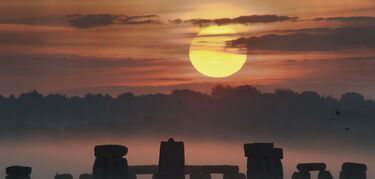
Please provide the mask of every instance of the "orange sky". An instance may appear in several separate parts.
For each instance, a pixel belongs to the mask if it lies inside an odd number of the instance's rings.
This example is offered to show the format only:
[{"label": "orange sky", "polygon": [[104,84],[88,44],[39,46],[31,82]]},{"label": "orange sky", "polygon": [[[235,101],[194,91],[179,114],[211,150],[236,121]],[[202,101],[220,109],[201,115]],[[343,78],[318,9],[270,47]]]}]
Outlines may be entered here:
[{"label": "orange sky", "polygon": [[[83,0],[78,2],[74,0],[61,1],[51,0],[38,0],[32,1],[24,0],[14,1],[6,0],[0,2],[0,83],[2,87],[0,93],[6,95],[34,89],[44,92],[49,92],[62,89],[81,88],[96,86],[145,86],[170,85],[209,82],[219,83],[265,85],[284,87],[300,90],[308,88],[327,94],[339,95],[335,84],[347,85],[347,90],[363,92],[367,97],[375,97],[375,84],[372,79],[373,75],[374,55],[372,46],[364,48],[361,45],[344,49],[296,51],[292,50],[263,50],[249,51],[246,63],[238,73],[226,78],[209,78],[197,72],[189,61],[189,46],[194,36],[203,28],[189,23],[175,24],[168,21],[176,19],[186,20],[200,18],[205,19],[232,18],[255,15],[272,15],[298,17],[296,21],[289,20],[267,23],[228,24],[244,38],[259,37],[270,34],[286,34],[303,29],[317,30],[327,28],[332,29],[337,28],[366,27],[375,25],[374,20],[313,20],[313,18],[375,16],[375,3],[371,0],[337,0],[329,1],[315,0],[309,1],[287,0],[283,1],[275,0],[250,0],[218,1],[211,0],[202,2],[197,0],[185,1],[163,0],[158,1],[152,0],[127,1],[117,0]],[[131,16],[155,15],[152,23],[130,24],[134,22],[120,22],[105,24],[104,20],[96,19],[85,19],[85,15],[97,15],[106,13],[111,19],[122,15]],[[73,14],[81,16],[78,23],[74,24],[66,17]],[[143,17],[138,22],[151,19]],[[90,27],[79,27],[89,23]],[[290,45],[286,41],[285,46]]]}]

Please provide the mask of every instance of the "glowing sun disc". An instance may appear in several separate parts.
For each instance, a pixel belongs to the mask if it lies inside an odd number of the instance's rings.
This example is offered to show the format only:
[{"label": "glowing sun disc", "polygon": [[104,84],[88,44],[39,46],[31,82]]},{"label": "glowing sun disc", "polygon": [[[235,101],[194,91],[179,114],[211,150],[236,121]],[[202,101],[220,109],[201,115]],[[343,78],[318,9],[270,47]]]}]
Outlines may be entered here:
[{"label": "glowing sun disc", "polygon": [[235,73],[241,69],[245,62],[247,56],[243,49],[239,48],[233,48],[227,47],[226,42],[232,40],[237,39],[239,34],[233,29],[228,27],[222,26],[211,26],[199,32],[197,36],[193,39],[190,46],[190,50],[189,54],[191,62],[197,71],[208,77],[226,77],[231,75]]}]

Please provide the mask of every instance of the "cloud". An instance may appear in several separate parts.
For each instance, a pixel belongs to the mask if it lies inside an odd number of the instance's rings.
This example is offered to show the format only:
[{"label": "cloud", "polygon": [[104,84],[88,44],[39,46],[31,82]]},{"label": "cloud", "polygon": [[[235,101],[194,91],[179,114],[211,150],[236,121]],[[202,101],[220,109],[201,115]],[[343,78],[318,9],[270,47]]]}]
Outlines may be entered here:
[{"label": "cloud", "polygon": [[245,25],[259,23],[268,23],[286,21],[294,21],[298,19],[298,17],[281,16],[277,15],[248,15],[246,16],[241,16],[234,18],[229,18],[209,19],[191,19],[185,20],[179,19],[169,20],[169,22],[174,24],[189,23],[196,26],[205,27],[211,25],[220,25],[237,24],[241,24]]},{"label": "cloud", "polygon": [[[305,28],[299,32],[297,31],[293,33],[285,35],[272,34],[264,35],[259,37],[241,38],[228,42],[228,46],[232,47],[236,47],[243,46],[247,47],[248,51],[257,50],[265,50],[288,51],[333,51],[347,49],[375,48],[375,26],[366,26],[362,27],[348,27],[332,29],[323,29],[327,32],[322,33],[322,28],[316,29],[316,33],[308,33]],[[310,29],[309,32],[315,32],[314,29]]]},{"label": "cloud", "polygon": [[159,16],[155,15],[151,15],[129,16],[120,15],[100,14],[91,14],[89,15],[68,15],[66,16],[68,24],[73,27],[82,29],[87,28],[91,28],[101,26],[114,25],[112,24],[123,25],[129,25],[150,24],[160,24]]},{"label": "cloud", "polygon": [[16,18],[4,18],[0,19],[0,24],[19,24],[30,25],[53,26],[69,26],[81,29],[92,28],[102,26],[115,25],[113,24],[120,25],[129,25],[152,24],[161,24],[160,16],[156,15],[143,15],[131,16],[123,15],[101,14],[89,14],[85,15],[77,14],[69,14],[71,15],[59,16],[32,17]]},{"label": "cloud", "polygon": [[312,20],[319,21],[324,21],[322,20],[331,21],[350,21],[357,22],[355,21],[360,22],[375,22],[375,17],[367,16],[351,16],[349,17],[325,17],[327,18],[321,17],[315,18]]}]

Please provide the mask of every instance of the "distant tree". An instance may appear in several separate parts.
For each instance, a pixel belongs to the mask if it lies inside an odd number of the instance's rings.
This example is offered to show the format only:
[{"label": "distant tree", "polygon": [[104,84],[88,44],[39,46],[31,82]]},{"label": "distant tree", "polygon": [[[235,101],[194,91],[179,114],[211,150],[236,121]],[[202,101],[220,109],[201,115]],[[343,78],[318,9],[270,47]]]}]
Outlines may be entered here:
[{"label": "distant tree", "polygon": [[226,86],[218,85],[214,87],[211,92],[211,96],[216,99],[219,99],[227,96],[231,93],[229,92],[233,89],[229,86]]},{"label": "distant tree", "polygon": [[290,89],[285,89],[277,88],[279,89],[275,89],[275,95],[279,96],[288,97],[298,96],[298,93]]},{"label": "distant tree", "polygon": [[364,101],[364,97],[361,94],[353,92],[348,92],[350,93],[346,93],[341,96],[340,101],[340,102],[345,103],[362,103]]},{"label": "distant tree", "polygon": [[243,85],[245,86],[238,86],[232,89],[231,91],[231,95],[234,96],[253,96],[260,95],[261,93],[261,91],[260,91],[256,88],[252,86],[248,85]]},{"label": "distant tree", "polygon": [[320,96],[317,92],[311,91],[303,91],[301,94],[301,96],[311,97],[320,98]]},{"label": "distant tree", "polygon": [[175,90],[174,90],[171,92],[172,96],[183,97],[195,97],[193,96],[197,97],[206,96],[200,92],[198,92],[186,89],[177,89]]},{"label": "distant tree", "polygon": [[125,93],[118,95],[119,96],[115,99],[120,100],[129,100],[134,98],[135,97],[133,93]]}]

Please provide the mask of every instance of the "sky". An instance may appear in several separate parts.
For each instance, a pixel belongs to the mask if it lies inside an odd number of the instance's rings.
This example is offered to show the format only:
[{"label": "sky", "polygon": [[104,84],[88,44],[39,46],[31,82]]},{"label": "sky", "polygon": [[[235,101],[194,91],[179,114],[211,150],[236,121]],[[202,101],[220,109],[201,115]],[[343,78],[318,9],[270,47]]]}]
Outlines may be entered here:
[{"label": "sky", "polygon": [[[49,0],[2,0],[0,6],[0,94],[5,95],[16,94],[34,89],[44,93],[66,90],[98,87],[171,86],[181,85],[187,88],[197,88],[201,83],[235,84],[249,84],[267,89],[279,87],[297,90],[314,90],[327,95],[338,96],[347,91],[358,91],[367,98],[375,98],[374,66],[375,30],[375,2],[371,0],[334,0],[330,1],[312,0],[307,2],[294,0],[264,0],[204,1],[194,0],[184,1],[162,0],[158,1],[152,0],[125,1],[119,0],[69,0],[65,1]],[[236,30],[238,38],[228,41],[227,48],[242,48],[247,57],[245,64],[238,72],[228,77],[220,78],[212,78],[199,73],[190,62],[189,55],[190,44],[199,32],[210,26],[224,26]]]},{"label": "sky", "polygon": [[[333,96],[338,98],[346,92],[358,92],[367,99],[375,99],[375,0],[369,0],[224,0],[34,0],[0,0],[0,95],[7,96],[35,89],[43,94],[56,93],[81,96],[88,92],[118,94],[129,91],[139,94],[167,92],[177,88],[187,88],[209,93],[215,84],[241,85],[248,84],[266,92],[278,88],[288,88],[298,91],[317,91],[322,97]],[[251,109],[263,113],[249,113],[247,108],[240,106],[235,110],[244,112],[238,114],[240,121],[234,124],[241,129],[224,130],[231,121],[221,120],[222,126],[213,126],[214,134],[221,134],[208,142],[182,135],[180,139],[186,141],[187,163],[194,164],[215,163],[239,165],[244,172],[245,164],[242,148],[242,143],[265,139],[277,141],[276,145],[285,148],[285,171],[288,178],[295,169],[295,165],[300,162],[324,161],[336,177],[344,160],[369,164],[369,177],[374,176],[373,146],[373,102],[361,99],[347,110],[338,125],[330,120],[337,107],[335,103],[322,109],[325,105],[310,106],[308,102],[294,105],[314,112],[307,117],[299,111],[290,109],[283,110],[285,99],[273,107],[274,101],[265,102],[265,111],[257,110],[260,103],[251,103]],[[56,172],[73,173],[75,177],[84,172],[90,172],[93,160],[92,146],[99,143],[119,143],[129,146],[129,164],[156,163],[159,142],[165,138],[150,139],[116,140],[112,138],[99,141],[70,141],[53,144],[12,140],[13,135],[9,135],[10,142],[0,147],[1,168],[14,164],[33,165],[33,178],[52,178]],[[246,55],[246,61],[240,70],[229,77],[215,78],[206,76],[195,69],[189,58],[191,44],[198,35],[208,27],[223,26],[238,32],[221,45],[225,50],[242,49],[237,52]],[[162,120],[149,123],[164,126],[163,119],[178,119],[199,129],[203,126],[190,123],[191,119],[199,121],[206,116],[219,113],[207,111],[196,113],[181,109],[175,101],[156,100],[164,97],[149,95],[149,104],[150,116],[139,115],[139,119],[147,121],[160,114]],[[2,134],[14,128],[20,127],[20,131],[27,129],[29,111],[22,106],[24,98],[20,98],[21,109],[12,110],[0,109],[2,114],[10,113],[15,116],[22,113],[17,110],[26,110],[18,120],[1,120],[1,124],[9,122]],[[61,115],[54,119],[43,121],[32,127],[42,129],[70,127],[69,120],[58,121],[65,116]],[[222,139],[226,132],[243,137],[240,141]],[[0,98],[1,105],[12,108],[14,98]],[[204,104],[188,97],[186,105],[197,107]],[[229,120],[233,116],[230,106],[224,116],[218,116]],[[179,110],[172,112],[162,106],[166,103]],[[346,122],[352,125],[349,134],[345,133]],[[320,142],[327,144],[326,151],[320,151]],[[222,34],[208,34],[207,37],[222,38]],[[310,146],[308,141],[304,141],[306,136],[312,140],[314,146]],[[183,118],[178,117],[181,111],[189,113]],[[242,121],[247,121],[252,130],[243,125]],[[107,116],[98,116],[103,121],[108,122]],[[262,128],[262,124],[272,124],[270,128]],[[326,124],[328,119],[330,123],[322,131],[321,126]],[[181,121],[176,120],[174,124],[180,127]],[[279,125],[275,125],[274,120],[279,119]],[[155,103],[159,110],[153,111]],[[268,132],[280,128],[276,133]],[[212,149],[217,149],[217,153],[211,153]],[[106,103],[106,97],[100,97]],[[205,125],[210,125],[212,121],[208,121]]]}]

